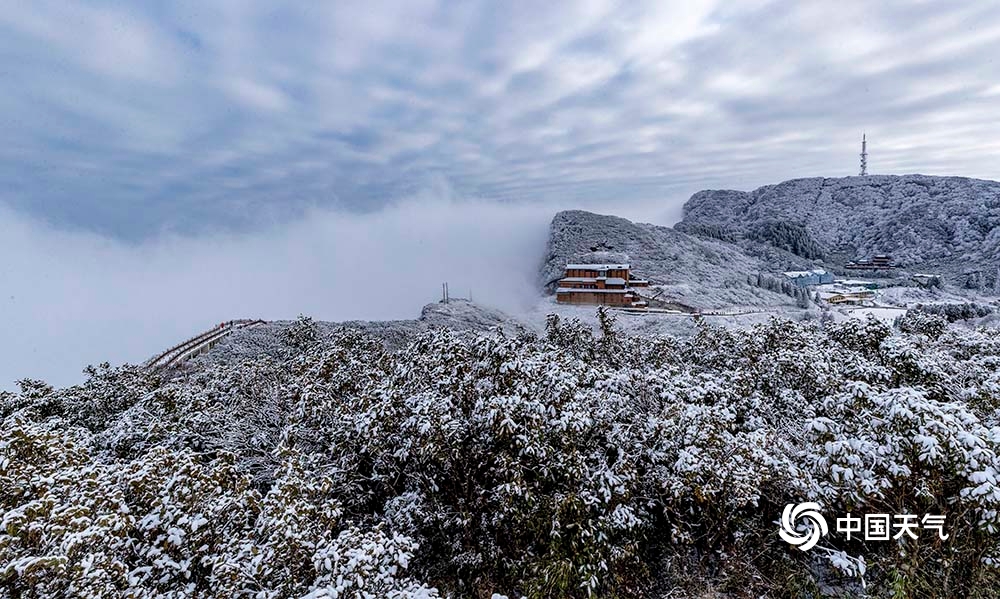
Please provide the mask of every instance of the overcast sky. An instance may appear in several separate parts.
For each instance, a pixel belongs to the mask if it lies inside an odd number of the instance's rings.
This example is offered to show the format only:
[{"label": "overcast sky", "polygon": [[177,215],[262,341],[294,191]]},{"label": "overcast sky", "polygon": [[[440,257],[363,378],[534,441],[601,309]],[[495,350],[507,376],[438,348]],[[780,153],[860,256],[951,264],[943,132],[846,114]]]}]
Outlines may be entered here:
[{"label": "overcast sky", "polygon": [[660,200],[673,207],[701,188],[749,188],[798,176],[855,174],[862,130],[871,138],[871,170],[881,173],[919,172],[995,178],[1000,160],[1000,13],[993,2],[697,2],[447,2],[432,0],[285,3],[205,0],[170,2],[0,1],[0,130],[0,201],[61,227],[77,227],[131,240],[161,232],[265,224],[293,217],[312,205],[369,211],[434,185],[447,185],[458,197],[539,202]]},{"label": "overcast sky", "polygon": [[241,317],[292,318],[301,312],[324,319],[415,317],[444,280],[481,301],[512,310],[532,301],[548,221],[556,210],[575,206],[670,225],[691,193],[706,188],[749,189],[795,177],[856,175],[861,132],[868,131],[871,172],[946,174],[996,179],[1000,155],[1000,13],[993,2],[697,2],[449,2],[430,0],[294,3],[204,0],[168,2],[0,1],[0,389],[25,376],[74,383],[87,363],[138,361],[221,320]]}]

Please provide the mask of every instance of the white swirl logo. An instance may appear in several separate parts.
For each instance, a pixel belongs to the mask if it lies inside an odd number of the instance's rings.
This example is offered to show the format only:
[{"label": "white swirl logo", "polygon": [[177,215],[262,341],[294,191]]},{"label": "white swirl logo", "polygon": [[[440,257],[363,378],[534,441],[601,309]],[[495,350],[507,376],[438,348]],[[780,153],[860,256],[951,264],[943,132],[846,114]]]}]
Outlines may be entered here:
[{"label": "white swirl logo", "polygon": [[[819,512],[820,506],[814,502],[805,502],[800,504],[787,504],[782,513],[780,535],[783,540],[803,551],[813,548],[819,541],[821,536],[825,536],[829,532],[826,520]],[[811,522],[811,529],[807,532],[798,532],[796,524],[800,518]]]}]

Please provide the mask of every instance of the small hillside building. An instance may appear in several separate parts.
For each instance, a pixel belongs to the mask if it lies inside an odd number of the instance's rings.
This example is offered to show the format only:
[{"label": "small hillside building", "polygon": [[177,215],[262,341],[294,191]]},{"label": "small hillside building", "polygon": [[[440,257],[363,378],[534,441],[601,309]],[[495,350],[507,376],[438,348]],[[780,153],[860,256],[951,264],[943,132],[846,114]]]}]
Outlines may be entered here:
[{"label": "small hillside building", "polygon": [[859,304],[875,299],[875,293],[870,290],[856,290],[854,291],[847,291],[831,294],[824,298],[827,303],[834,304]]},{"label": "small hillside building", "polygon": [[559,280],[556,295],[558,303],[597,305],[609,305],[629,307],[645,307],[647,303],[636,290],[649,287],[649,281],[635,277],[630,273],[630,264],[567,264],[565,268],[565,277]]},{"label": "small hillside building", "polygon": [[782,273],[790,282],[799,287],[805,287],[823,284],[832,283],[834,279],[833,274],[821,269],[814,269],[807,271],[791,271]]},{"label": "small hillside building", "polygon": [[891,269],[899,267],[891,255],[884,254],[880,254],[869,258],[862,258],[849,262],[843,266],[847,269],[864,270],[872,270]]}]

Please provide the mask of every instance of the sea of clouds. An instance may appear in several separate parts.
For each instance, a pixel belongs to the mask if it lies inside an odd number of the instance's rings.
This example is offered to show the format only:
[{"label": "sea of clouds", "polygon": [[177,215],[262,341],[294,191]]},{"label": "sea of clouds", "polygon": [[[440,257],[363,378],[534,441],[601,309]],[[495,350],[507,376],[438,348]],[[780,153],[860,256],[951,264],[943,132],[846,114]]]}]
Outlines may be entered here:
[{"label": "sea of clouds", "polygon": [[[83,367],[105,361],[139,363],[156,353],[219,322],[236,318],[291,319],[301,314],[328,321],[417,318],[423,305],[440,299],[441,283],[447,281],[453,297],[472,295],[476,302],[514,313],[536,307],[539,293],[536,281],[551,218],[562,206],[469,201],[420,195],[367,214],[316,209],[296,219],[254,231],[201,233],[196,236],[160,235],[138,242],[122,241],[87,232],[61,230],[0,206],[0,389],[14,389],[21,378],[37,378],[59,386],[81,382]],[[651,221],[665,219],[662,201],[618,206],[611,204],[590,209]],[[660,218],[644,218],[659,211]]]}]

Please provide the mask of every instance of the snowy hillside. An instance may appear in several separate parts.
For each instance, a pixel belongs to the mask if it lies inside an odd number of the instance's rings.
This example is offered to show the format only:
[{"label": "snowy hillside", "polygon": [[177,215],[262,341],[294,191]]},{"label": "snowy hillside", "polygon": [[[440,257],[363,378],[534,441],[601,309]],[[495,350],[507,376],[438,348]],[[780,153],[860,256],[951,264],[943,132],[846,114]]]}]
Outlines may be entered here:
[{"label": "snowy hillside", "polygon": [[696,194],[684,205],[684,219],[675,227],[680,231],[728,239],[751,239],[767,242],[809,257],[822,257],[839,267],[849,260],[887,253],[907,268],[944,273],[951,282],[975,287],[994,286],[1000,259],[1000,183],[966,178],[911,175],[797,179],[751,191],[703,191]]},{"label": "snowy hillside", "polygon": [[[404,347],[420,334],[435,328],[446,328],[456,332],[469,331],[487,331],[499,326],[514,332],[519,325],[517,319],[496,309],[476,304],[465,299],[451,299],[448,303],[436,302],[425,305],[419,318],[412,320],[377,321],[314,322],[313,327],[318,341],[326,340],[338,334],[341,329],[346,328],[362,331],[376,338],[391,351]],[[203,355],[189,362],[191,366],[232,362],[250,358],[255,359],[265,356],[277,359],[284,359],[299,352],[298,341],[289,336],[295,327],[295,321],[274,321],[238,331]]]},{"label": "snowy hillside", "polygon": [[574,210],[558,213],[552,220],[549,239],[540,275],[541,286],[549,289],[563,275],[565,264],[577,262],[616,261],[628,262],[637,276],[647,278],[655,288],[664,290],[664,296],[697,308],[718,308],[732,306],[787,305],[794,302],[787,296],[770,292],[748,284],[747,277],[758,273],[810,267],[811,261],[785,252],[774,251],[769,258],[752,255],[734,244],[687,234],[668,227],[633,222],[622,218]]},{"label": "snowy hillside", "polygon": [[[798,220],[775,217],[808,183],[790,182],[781,202],[738,192],[696,194],[681,231],[576,210],[556,214],[540,272],[540,287],[551,287],[568,262],[626,261],[664,297],[701,310],[622,312],[556,303],[551,295],[517,318],[463,299],[427,304],[416,320],[329,323],[304,317],[238,329],[205,353],[175,367],[102,366],[88,370],[88,382],[65,390],[23,379],[20,392],[0,394],[0,599],[53,597],[391,599],[478,598],[503,599],[824,597],[994,597],[1000,576],[1000,316],[975,292],[887,283],[875,296],[884,304],[840,308],[765,290],[753,275],[809,266],[821,258],[832,260],[843,238],[818,229],[807,211],[787,208]],[[783,541],[776,524],[785,505],[816,501],[827,514],[928,514],[946,517],[947,540],[922,530],[914,542],[876,541],[830,533],[807,554]],[[741,210],[747,220],[711,219],[712,210]],[[849,217],[814,208],[822,224]],[[932,238],[913,252],[944,252]],[[910,235],[926,234],[914,220]]]},{"label": "snowy hillside", "polygon": [[[290,351],[208,362],[170,378],[140,367],[95,368],[84,385],[57,390],[37,381],[23,381],[21,392],[0,394],[0,597],[401,599],[529,597],[533,599],[823,597],[993,597],[1000,582],[1000,480],[1000,335],[951,327],[941,316],[912,313],[897,331],[875,320],[806,325],[774,320],[743,331],[700,325],[692,336],[621,336],[613,319],[602,314],[600,332],[553,317],[542,336],[424,330],[397,352],[358,328],[324,329],[304,318],[283,327]],[[812,551],[802,551],[781,540],[776,523],[785,504],[817,501],[829,518],[842,514],[944,514],[946,543],[928,528],[904,543],[846,538],[832,529]]]}]

